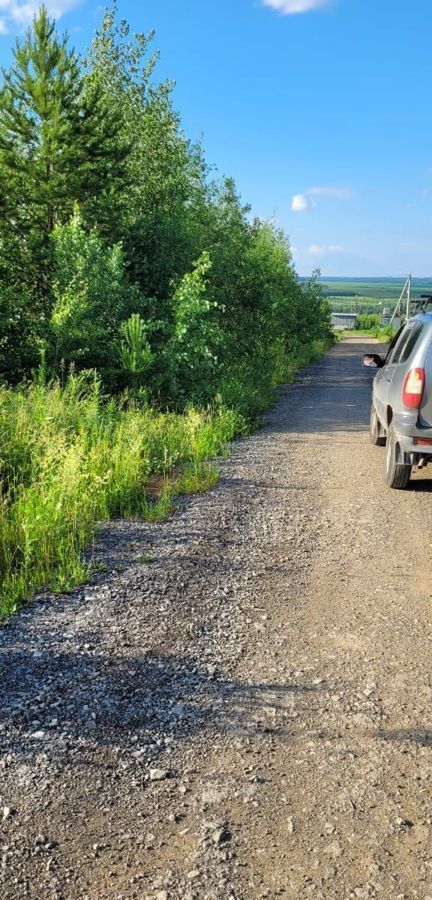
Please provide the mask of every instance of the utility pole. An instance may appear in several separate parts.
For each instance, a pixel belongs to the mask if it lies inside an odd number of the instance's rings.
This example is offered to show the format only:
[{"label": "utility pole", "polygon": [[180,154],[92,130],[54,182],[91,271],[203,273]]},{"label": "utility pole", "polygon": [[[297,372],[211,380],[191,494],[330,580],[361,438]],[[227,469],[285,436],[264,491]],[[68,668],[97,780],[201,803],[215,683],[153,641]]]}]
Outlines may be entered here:
[{"label": "utility pole", "polygon": [[410,273],[404,285],[403,289],[396,306],[390,321],[389,325],[393,325],[393,322],[400,310],[401,304],[406,291],[407,293],[407,308],[406,306],[407,320],[409,317],[410,305],[411,285],[412,277]]},{"label": "utility pole", "polygon": [[411,291],[411,287],[412,277],[410,272],[408,279],[407,288],[407,297],[406,316],[406,320],[408,320],[410,315],[410,307]]}]

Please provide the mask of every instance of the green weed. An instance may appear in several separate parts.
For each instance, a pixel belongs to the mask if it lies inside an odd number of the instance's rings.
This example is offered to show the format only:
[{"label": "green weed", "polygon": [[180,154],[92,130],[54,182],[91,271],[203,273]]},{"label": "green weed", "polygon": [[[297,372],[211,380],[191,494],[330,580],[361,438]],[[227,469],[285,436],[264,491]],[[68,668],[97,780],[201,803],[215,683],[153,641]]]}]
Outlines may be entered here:
[{"label": "green weed", "polygon": [[151,554],[144,554],[144,555],[138,558],[137,560],[138,564],[149,565],[156,560],[156,556],[155,556]]},{"label": "green weed", "polygon": [[[64,389],[56,384],[46,387],[39,384],[20,390],[0,389],[0,613],[9,614],[34,592],[46,588],[63,592],[84,579],[88,572],[80,554],[90,540],[96,524],[114,517],[143,515],[150,521],[163,521],[171,514],[176,494],[208,489],[218,477],[206,460],[222,453],[242,423],[237,414],[223,408],[201,411],[190,409],[184,414],[162,413],[112,400],[104,403],[97,381],[85,375],[71,378]],[[163,487],[156,498],[148,497],[147,486],[153,475],[161,475]],[[182,466],[181,475],[173,479],[171,474],[175,466]]]},{"label": "green weed", "polygon": [[183,494],[190,495],[207,491],[214,487],[218,480],[219,476],[216,465],[206,462],[194,462],[187,465],[179,479],[178,484],[178,491]]}]

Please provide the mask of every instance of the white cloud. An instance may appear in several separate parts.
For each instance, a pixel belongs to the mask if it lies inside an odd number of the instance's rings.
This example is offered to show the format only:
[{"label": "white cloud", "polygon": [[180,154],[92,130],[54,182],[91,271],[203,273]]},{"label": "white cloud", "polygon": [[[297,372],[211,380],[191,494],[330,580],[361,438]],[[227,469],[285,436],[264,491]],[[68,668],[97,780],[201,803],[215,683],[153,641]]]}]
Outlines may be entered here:
[{"label": "white cloud", "polygon": [[343,253],[346,251],[341,245],[333,244],[328,245],[324,246],[313,244],[308,248],[307,253],[314,256],[324,256]]},{"label": "white cloud", "polygon": [[[0,34],[5,34],[11,31],[19,30],[31,24],[34,15],[37,14],[41,4],[40,0],[10,0],[0,0]],[[45,0],[45,4],[47,8],[49,15],[57,19],[79,4],[82,0]]]},{"label": "white cloud", "polygon": [[297,212],[301,212],[307,210],[311,205],[311,201],[309,197],[305,194],[297,194],[292,197],[291,207],[292,211]]},{"label": "white cloud", "polygon": [[322,186],[320,187],[313,187],[306,192],[311,196],[319,196],[336,199],[345,200],[351,199],[355,195],[351,189],[342,187]]},{"label": "white cloud", "polygon": [[291,210],[295,212],[302,212],[311,208],[316,205],[314,199],[316,197],[321,197],[339,200],[348,200],[354,198],[354,192],[349,188],[329,186],[321,186],[319,187],[313,187],[302,193],[293,195],[291,203]]},{"label": "white cloud", "polygon": [[284,15],[289,15],[303,13],[328,6],[331,0],[263,0],[264,5],[268,6],[278,11]]}]

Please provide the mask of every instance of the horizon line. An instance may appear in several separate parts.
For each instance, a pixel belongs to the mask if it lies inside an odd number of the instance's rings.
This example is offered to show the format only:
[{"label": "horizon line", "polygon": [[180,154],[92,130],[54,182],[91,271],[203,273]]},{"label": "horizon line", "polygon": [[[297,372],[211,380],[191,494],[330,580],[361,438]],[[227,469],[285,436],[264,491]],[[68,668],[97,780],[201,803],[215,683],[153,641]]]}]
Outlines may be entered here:
[{"label": "horizon line", "polygon": [[[323,274],[317,277],[324,280],[337,279],[349,281],[352,280],[396,280],[407,280],[408,274],[396,275],[323,275]],[[412,280],[432,280],[432,274],[430,275],[418,275],[416,276],[412,275]],[[298,277],[303,278],[311,278],[311,273],[302,274],[298,273]]]}]

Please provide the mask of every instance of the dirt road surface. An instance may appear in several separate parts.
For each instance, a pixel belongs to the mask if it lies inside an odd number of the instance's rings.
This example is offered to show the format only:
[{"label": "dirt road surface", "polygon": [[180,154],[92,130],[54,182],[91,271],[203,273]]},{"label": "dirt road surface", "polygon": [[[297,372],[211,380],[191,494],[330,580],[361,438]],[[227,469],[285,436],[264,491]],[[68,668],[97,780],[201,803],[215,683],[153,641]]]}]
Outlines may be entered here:
[{"label": "dirt road surface", "polygon": [[432,898],[432,579],[432,482],[425,471],[406,493],[391,491],[383,483],[383,449],[370,447],[367,432],[371,376],[359,366],[366,345],[352,339],[335,347],[327,357],[282,391],[261,432],[237,444],[223,465],[221,482],[211,493],[187,500],[171,520],[160,525],[117,523],[105,530],[95,551],[106,567],[92,583],[65,598],[44,597],[15,617],[0,633],[0,896],[5,900],[132,900],[254,900],[258,898]]}]

